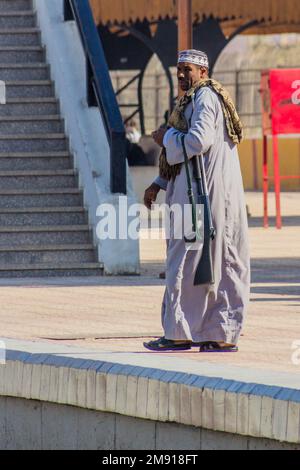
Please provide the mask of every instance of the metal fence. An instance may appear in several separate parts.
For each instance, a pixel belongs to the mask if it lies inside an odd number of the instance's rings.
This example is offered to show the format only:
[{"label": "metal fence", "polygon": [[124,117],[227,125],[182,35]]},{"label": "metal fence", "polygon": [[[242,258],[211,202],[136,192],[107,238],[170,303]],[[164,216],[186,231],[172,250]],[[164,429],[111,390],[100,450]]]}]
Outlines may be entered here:
[{"label": "metal fence", "polygon": [[[219,70],[214,73],[213,77],[224,85],[231,95],[237,107],[239,114],[244,125],[246,136],[256,138],[261,136],[261,118],[260,85],[261,69],[246,69],[244,70]],[[167,80],[164,73],[158,72],[155,73],[151,72],[145,75],[143,90],[143,96],[145,119],[145,126],[147,134],[164,122],[164,114],[168,107],[168,96],[169,92]],[[135,81],[125,91],[118,96],[118,100],[122,107],[122,111],[123,117],[132,112],[132,103],[137,103],[137,87]],[[127,83],[138,71],[130,72],[112,72],[112,79],[116,91]],[[177,88],[176,69],[171,69],[174,86],[174,94],[177,95]]]}]

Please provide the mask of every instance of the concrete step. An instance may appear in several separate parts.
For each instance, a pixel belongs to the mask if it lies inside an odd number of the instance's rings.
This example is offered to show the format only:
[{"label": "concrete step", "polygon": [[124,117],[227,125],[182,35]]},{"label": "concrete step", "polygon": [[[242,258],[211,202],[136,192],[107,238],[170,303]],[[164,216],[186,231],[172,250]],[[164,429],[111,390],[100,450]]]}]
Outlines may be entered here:
[{"label": "concrete step", "polygon": [[37,226],[50,225],[83,225],[88,223],[88,215],[83,207],[73,207],[36,208],[12,209],[0,209],[0,226],[29,226],[33,225]]},{"label": "concrete step", "polygon": [[38,28],[8,28],[5,25],[4,28],[0,28],[0,46],[41,46],[41,36],[40,32]]},{"label": "concrete step", "polygon": [[64,132],[64,121],[60,117],[60,115],[44,115],[42,116],[10,116],[0,117],[0,134],[26,134],[49,133],[60,133]]},{"label": "concrete step", "polygon": [[32,1],[30,0],[0,0],[0,10],[1,12],[6,11],[25,11],[32,10],[33,6]]},{"label": "concrete step", "polygon": [[46,188],[76,187],[78,183],[77,178],[77,173],[72,169],[70,170],[34,171],[8,171],[0,172],[0,187],[3,189],[27,189],[36,188],[34,189]]},{"label": "concrete step", "polygon": [[36,17],[31,0],[0,0],[0,80],[6,81],[6,106],[0,106],[0,278],[68,276],[94,276],[103,274],[103,265],[95,262],[97,255],[92,243],[92,233],[88,223],[88,214],[84,208],[82,191],[78,189],[77,172],[72,168],[73,160],[69,153],[69,142],[64,132],[64,121],[61,119],[58,100],[54,97],[54,85],[50,78],[50,69],[45,60],[45,50],[41,45],[41,34],[36,25]]},{"label": "concrete step", "polygon": [[13,152],[30,151],[34,152],[41,151],[63,151],[68,149],[68,140],[65,135],[66,134],[60,133],[62,134],[32,134],[24,135],[20,134],[10,135],[0,135],[0,153]]},{"label": "concrete step", "polygon": [[65,277],[88,276],[102,276],[104,273],[103,265],[100,263],[43,263],[41,264],[37,264],[33,266],[23,265],[4,265],[0,266],[0,278],[36,278],[45,277],[49,278],[54,277]]},{"label": "concrete step", "polygon": [[68,152],[49,152],[51,153],[32,152],[24,153],[20,152],[18,153],[10,153],[0,154],[0,171],[12,170],[44,170],[65,169],[69,169],[73,167],[73,160]]},{"label": "concrete step", "polygon": [[38,246],[27,245],[16,247],[6,246],[8,247],[0,247],[0,268],[5,264],[25,265],[29,268],[35,268],[32,265],[44,263],[50,264],[57,263],[69,263],[96,262],[96,254],[92,244],[67,244],[65,245],[48,245],[37,247]]},{"label": "concrete step", "polygon": [[22,63],[18,64],[4,64],[0,63],[0,80],[4,81],[13,80],[38,80],[49,79],[50,75],[50,66],[44,62],[42,63],[26,64]]},{"label": "concrete step", "polygon": [[0,208],[29,208],[34,207],[38,208],[55,207],[83,206],[83,198],[82,191],[76,188],[58,188],[39,190],[34,189],[28,190],[4,190],[0,188]]},{"label": "concrete step", "polygon": [[59,101],[54,98],[8,98],[5,105],[0,106],[0,116],[39,115],[50,115],[59,114]]},{"label": "concrete step", "polygon": [[73,243],[74,244],[84,244],[92,242],[92,238],[89,225],[83,225],[59,226],[54,226],[24,226],[6,227],[0,226],[0,246],[11,246],[32,245],[37,246],[41,245]]},{"label": "concrete step", "polygon": [[0,63],[5,63],[9,64],[14,63],[36,63],[36,62],[40,63],[45,61],[45,51],[43,47],[37,46],[22,46],[24,47],[16,46],[0,46]]},{"label": "concrete step", "polygon": [[5,81],[6,89],[6,99],[21,97],[24,98],[31,98],[50,97],[54,97],[54,88],[52,80],[35,80],[33,81]]},{"label": "concrete step", "polygon": [[36,14],[32,11],[28,10],[22,11],[6,11],[0,10],[0,28],[17,28],[32,27],[36,26]]}]

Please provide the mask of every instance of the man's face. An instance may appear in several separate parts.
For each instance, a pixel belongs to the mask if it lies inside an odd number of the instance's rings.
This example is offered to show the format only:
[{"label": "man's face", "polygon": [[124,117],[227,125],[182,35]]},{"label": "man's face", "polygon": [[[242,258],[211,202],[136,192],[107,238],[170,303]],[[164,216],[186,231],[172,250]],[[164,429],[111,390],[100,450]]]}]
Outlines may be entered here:
[{"label": "man's face", "polygon": [[200,67],[194,64],[187,62],[180,62],[177,66],[177,76],[179,84],[182,91],[186,91],[190,89],[196,82],[203,78],[208,76],[208,70],[204,67]]}]

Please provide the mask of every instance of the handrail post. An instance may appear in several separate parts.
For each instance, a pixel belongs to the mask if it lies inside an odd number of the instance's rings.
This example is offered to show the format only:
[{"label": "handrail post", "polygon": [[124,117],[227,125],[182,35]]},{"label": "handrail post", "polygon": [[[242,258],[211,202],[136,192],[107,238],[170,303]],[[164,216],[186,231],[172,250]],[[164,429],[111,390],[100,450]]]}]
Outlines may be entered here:
[{"label": "handrail post", "polygon": [[74,19],[73,12],[70,4],[70,0],[64,0],[64,21],[70,21]]},{"label": "handrail post", "polygon": [[88,106],[91,107],[97,107],[98,105],[93,86],[93,73],[92,68],[90,64],[90,62],[88,58],[86,58],[86,80],[87,94],[87,98]]},{"label": "handrail post", "polygon": [[127,194],[126,181],[126,158],[125,151],[126,153],[125,141],[124,137],[118,132],[112,131],[111,140],[110,172],[111,177],[110,180],[111,189],[112,193],[120,193]]}]

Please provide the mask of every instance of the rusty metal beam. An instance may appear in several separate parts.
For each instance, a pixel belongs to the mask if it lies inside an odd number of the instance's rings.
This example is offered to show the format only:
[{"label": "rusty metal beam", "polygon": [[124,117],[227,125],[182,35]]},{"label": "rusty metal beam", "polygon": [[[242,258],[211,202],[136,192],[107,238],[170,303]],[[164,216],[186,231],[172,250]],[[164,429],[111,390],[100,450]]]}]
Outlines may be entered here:
[{"label": "rusty metal beam", "polygon": [[178,16],[178,49],[179,51],[192,48],[192,0],[177,0]]},{"label": "rusty metal beam", "polygon": [[[187,49],[191,49],[193,46],[193,36],[192,13],[192,0],[177,0],[178,30],[178,52]],[[178,96],[181,96],[183,93],[178,86]]]}]

